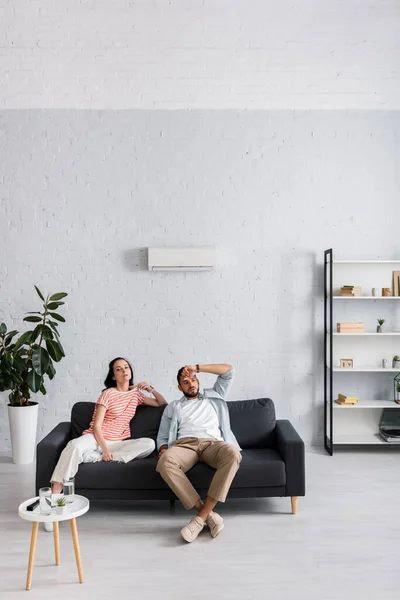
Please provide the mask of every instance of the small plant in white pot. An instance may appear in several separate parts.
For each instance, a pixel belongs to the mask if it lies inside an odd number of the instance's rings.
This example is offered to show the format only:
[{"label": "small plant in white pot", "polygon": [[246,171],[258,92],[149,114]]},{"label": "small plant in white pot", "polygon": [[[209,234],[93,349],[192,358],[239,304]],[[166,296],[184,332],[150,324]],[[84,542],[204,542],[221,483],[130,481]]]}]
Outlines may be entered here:
[{"label": "small plant in white pot", "polygon": [[385,319],[377,319],[378,324],[377,327],[377,333],[381,333],[382,332],[382,328],[385,322]]},{"label": "small plant in white pot", "polygon": [[46,375],[51,381],[56,373],[53,362],[59,362],[65,356],[58,330],[59,322],[65,322],[65,318],[55,312],[64,303],[60,300],[68,295],[64,293],[57,293],[45,298],[35,285],[36,291],[43,303],[43,311],[29,312],[23,321],[35,324],[34,329],[27,331],[16,337],[20,333],[16,330],[9,330],[4,322],[0,324],[0,392],[10,391],[8,409],[11,438],[13,463],[18,464],[28,464],[33,462],[35,453],[38,407],[38,403],[30,401],[31,393],[40,392],[46,394],[44,383]]},{"label": "small plant in white pot", "polygon": [[64,512],[66,505],[66,500],[64,496],[60,496],[56,501],[56,513],[62,515]]},{"label": "small plant in white pot", "polygon": [[392,368],[396,368],[400,369],[400,356],[396,355],[394,355],[392,363]]}]

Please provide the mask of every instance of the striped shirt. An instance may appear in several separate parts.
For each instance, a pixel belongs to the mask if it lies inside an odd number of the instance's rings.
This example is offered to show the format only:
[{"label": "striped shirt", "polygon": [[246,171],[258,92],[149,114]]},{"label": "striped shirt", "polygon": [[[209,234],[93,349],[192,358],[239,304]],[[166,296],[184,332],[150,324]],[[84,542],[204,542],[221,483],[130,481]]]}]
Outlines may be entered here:
[{"label": "striped shirt", "polygon": [[138,389],[133,389],[126,392],[121,392],[114,388],[108,388],[102,392],[96,404],[92,420],[88,429],[82,432],[84,434],[93,433],[94,429],[94,423],[98,405],[104,406],[106,410],[102,426],[102,432],[105,439],[109,441],[120,441],[131,437],[130,426],[130,420],[134,417],[138,405],[143,404],[145,396]]}]

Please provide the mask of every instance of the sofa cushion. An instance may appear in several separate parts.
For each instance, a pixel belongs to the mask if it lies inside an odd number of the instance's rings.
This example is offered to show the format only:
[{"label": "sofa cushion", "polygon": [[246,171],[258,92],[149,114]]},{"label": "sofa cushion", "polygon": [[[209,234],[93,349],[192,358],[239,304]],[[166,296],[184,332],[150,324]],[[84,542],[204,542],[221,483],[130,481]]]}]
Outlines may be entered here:
[{"label": "sofa cushion", "polygon": [[73,405],[71,412],[71,430],[72,438],[76,438],[81,436],[83,431],[89,427],[93,414],[95,406],[95,402],[78,402]]},{"label": "sofa cushion", "polygon": [[127,463],[108,462],[100,461],[96,463],[85,463],[81,464],[75,478],[75,482],[76,488],[79,494],[79,488],[86,489],[137,489],[141,490],[150,489],[169,489],[155,469],[158,461],[158,454],[154,451],[150,456]]},{"label": "sofa cushion", "polygon": [[[232,483],[232,488],[286,486],[286,476],[285,465],[279,453],[273,449],[259,449],[251,450],[247,449],[242,451],[242,460],[238,471]],[[196,489],[207,489],[216,470],[203,463],[199,463],[192,468],[187,474]]]},{"label": "sofa cushion", "polygon": [[[134,460],[127,464],[108,462],[81,464],[75,479],[77,489],[116,489],[165,490],[169,488],[155,469],[159,455],[155,452],[143,459]],[[233,481],[231,488],[266,487],[286,486],[286,480],[285,465],[279,453],[272,449],[257,449],[255,450],[243,450],[241,465]],[[196,489],[208,489],[215,472],[211,467],[202,463],[198,463],[186,473]]]},{"label": "sofa cushion", "polygon": [[158,407],[154,407],[142,405],[137,408],[135,416],[130,423],[131,437],[135,439],[143,437],[151,438],[156,442],[160,421],[166,406]]},{"label": "sofa cushion", "polygon": [[230,416],[231,428],[238,441],[242,449],[257,448],[273,448],[276,446],[275,439],[275,433],[276,421],[274,404],[272,400],[268,398],[260,398],[260,399],[236,401],[227,402]]}]

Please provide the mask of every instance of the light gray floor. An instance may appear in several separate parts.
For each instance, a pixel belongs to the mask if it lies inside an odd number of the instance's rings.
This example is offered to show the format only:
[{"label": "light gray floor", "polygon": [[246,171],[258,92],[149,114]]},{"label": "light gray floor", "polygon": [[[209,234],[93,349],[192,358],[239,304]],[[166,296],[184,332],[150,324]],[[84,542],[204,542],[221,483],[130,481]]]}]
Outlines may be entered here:
[{"label": "light gray floor", "polygon": [[17,506],[23,500],[33,495],[33,466],[14,466],[8,457],[0,457],[0,597],[5,599],[95,598],[100,599],[137,598],[141,600],[219,599],[279,600],[284,599],[317,600],[400,600],[400,452],[387,448],[370,451],[340,451],[331,458],[318,449],[307,451],[307,496],[299,500],[298,516],[290,515],[290,499],[232,500],[219,507],[225,519],[225,529],[215,541],[204,531],[196,542],[188,545],[179,538],[179,528],[188,521],[188,514],[180,506],[171,514],[168,503],[92,503],[89,513],[78,519],[78,525],[85,580],[85,584],[78,584],[69,526],[65,522],[60,525],[61,565],[57,568],[53,562],[53,536],[40,529],[31,592],[24,590],[31,525],[17,516]]}]

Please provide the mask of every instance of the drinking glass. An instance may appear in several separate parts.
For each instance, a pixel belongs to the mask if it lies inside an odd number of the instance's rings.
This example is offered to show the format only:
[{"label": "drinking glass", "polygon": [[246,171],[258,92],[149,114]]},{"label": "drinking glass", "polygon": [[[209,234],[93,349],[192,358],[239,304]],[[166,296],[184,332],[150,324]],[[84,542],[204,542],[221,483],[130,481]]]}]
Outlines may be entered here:
[{"label": "drinking glass", "polygon": [[65,497],[66,503],[73,503],[74,499],[74,489],[75,485],[74,482],[74,478],[71,479],[63,481],[63,494]]},{"label": "drinking glass", "polygon": [[50,515],[51,513],[51,509],[52,491],[50,487],[39,488],[40,513],[43,515]]}]

